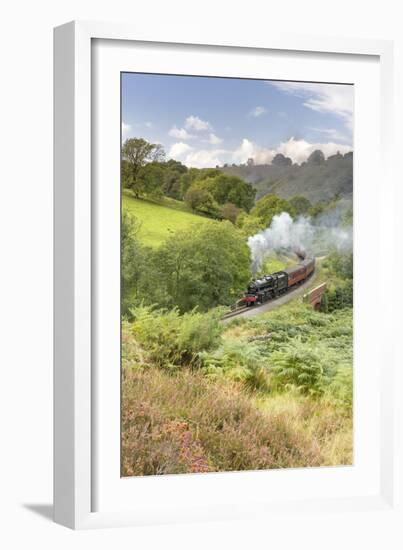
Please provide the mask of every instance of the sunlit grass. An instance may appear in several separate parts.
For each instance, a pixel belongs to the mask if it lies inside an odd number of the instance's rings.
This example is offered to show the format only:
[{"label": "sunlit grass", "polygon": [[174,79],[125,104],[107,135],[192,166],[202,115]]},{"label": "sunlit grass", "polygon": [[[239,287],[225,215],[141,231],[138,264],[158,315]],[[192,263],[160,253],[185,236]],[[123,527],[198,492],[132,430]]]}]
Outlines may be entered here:
[{"label": "sunlit grass", "polygon": [[185,229],[195,223],[218,223],[213,220],[193,213],[189,211],[183,202],[165,197],[158,202],[147,200],[134,198],[130,192],[124,191],[122,194],[122,204],[123,208],[136,217],[140,223],[140,237],[143,243],[153,247],[157,247],[178,230]]},{"label": "sunlit grass", "polygon": [[256,403],[259,409],[271,416],[281,415],[285,417],[294,430],[315,441],[321,452],[321,466],[351,465],[353,461],[353,432],[351,415],[331,401],[326,399],[316,400],[302,395],[295,391],[290,391],[285,393],[273,394],[266,396],[259,395],[256,399]]}]

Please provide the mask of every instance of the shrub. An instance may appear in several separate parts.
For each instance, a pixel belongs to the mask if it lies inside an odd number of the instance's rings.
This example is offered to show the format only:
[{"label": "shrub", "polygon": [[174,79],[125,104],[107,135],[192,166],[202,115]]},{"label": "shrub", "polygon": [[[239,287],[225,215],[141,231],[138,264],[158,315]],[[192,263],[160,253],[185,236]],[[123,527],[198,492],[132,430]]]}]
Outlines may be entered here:
[{"label": "shrub", "polygon": [[121,279],[121,288],[122,298],[121,302],[122,312],[125,316],[128,314],[130,306],[136,301],[147,264],[147,250],[140,242],[139,236],[140,224],[135,217],[130,215],[127,211],[123,211],[122,215],[121,234],[121,258],[122,262]]},{"label": "shrub", "polygon": [[326,272],[330,274],[334,274],[339,277],[343,279],[353,279],[353,253],[352,251],[344,253],[333,251],[326,257],[323,266]]},{"label": "shrub", "polygon": [[267,358],[258,345],[251,343],[246,344],[242,341],[232,341],[225,341],[222,346],[212,353],[205,353],[201,355],[204,372],[212,378],[226,376],[231,379],[242,382],[249,390],[269,391],[269,383],[267,367]]},{"label": "shrub", "polygon": [[220,216],[220,210],[218,205],[209,191],[200,187],[199,185],[195,184],[190,187],[184,196],[184,200],[189,207],[193,210],[206,214],[215,218]]},{"label": "shrub", "polygon": [[312,395],[317,395],[322,394],[327,382],[333,374],[332,367],[334,368],[335,358],[328,354],[324,348],[316,343],[306,342],[302,342],[300,338],[294,338],[292,342],[284,346],[281,351],[275,351],[270,357],[270,372],[273,383],[278,389],[286,389],[290,386],[295,386],[300,392]]},{"label": "shrub", "polygon": [[222,207],[221,211],[221,215],[223,219],[226,219],[230,221],[235,225],[238,217],[241,211],[242,210],[232,203],[225,203]]},{"label": "shrub", "polygon": [[270,315],[257,317],[251,321],[251,324],[257,331],[271,334],[270,347],[271,351],[282,349],[282,345],[288,342],[293,338],[299,336],[305,339],[318,332],[316,327],[320,324],[324,322],[323,315],[317,313],[309,306],[300,303],[296,303],[283,307],[271,312]]},{"label": "shrub", "polygon": [[342,406],[346,413],[351,413],[353,402],[353,371],[350,365],[339,367],[334,378],[326,389],[325,394],[334,402]]},{"label": "shrub", "polygon": [[353,284],[352,280],[347,280],[344,284],[329,288],[325,292],[323,296],[320,309],[324,312],[332,312],[339,309],[350,308],[353,306]]},{"label": "shrub", "polygon": [[149,361],[162,368],[175,368],[183,365],[196,366],[200,363],[199,356],[202,351],[210,351],[220,344],[223,327],[220,321],[220,311],[216,310],[206,313],[200,313],[196,311],[192,311],[181,316],[176,308],[169,311],[163,310],[157,310],[149,306],[142,306],[131,311],[134,320],[130,327],[132,334],[138,343],[143,347],[145,355]]},{"label": "shrub", "polygon": [[266,392],[270,390],[270,380],[268,375],[267,368],[261,365],[257,364],[251,364],[244,372],[243,377],[243,381],[246,388],[252,391],[261,391]]}]

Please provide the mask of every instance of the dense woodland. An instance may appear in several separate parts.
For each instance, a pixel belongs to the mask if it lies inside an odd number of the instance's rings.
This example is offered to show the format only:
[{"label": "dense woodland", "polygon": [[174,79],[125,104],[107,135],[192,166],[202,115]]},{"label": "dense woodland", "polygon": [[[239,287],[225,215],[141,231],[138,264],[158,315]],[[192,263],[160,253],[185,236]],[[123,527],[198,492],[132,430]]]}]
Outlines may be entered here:
[{"label": "dense woodland", "polygon": [[[332,213],[332,223],[348,225],[353,221],[351,205],[336,194],[326,201],[313,201],[296,191],[287,199],[270,192],[256,201],[256,187],[240,177],[217,168],[201,170],[187,167],[174,160],[166,160],[162,148],[139,138],[125,141],[122,150],[123,213],[122,218],[122,360],[123,374],[122,475],[138,475],[344,464],[352,463],[352,254],[329,249],[318,263],[316,282],[327,281],[328,287],[320,311],[314,311],[299,298],[271,312],[248,319],[236,319],[227,324],[221,322],[222,313],[242,295],[252,275],[248,237],[269,226],[275,215],[286,211],[294,218],[304,215],[318,221],[328,213]],[[167,233],[157,242],[145,243],[141,218],[133,214],[149,203],[155,206],[155,226],[167,209],[184,218],[183,226]],[[274,254],[263,267],[263,271],[283,269],[288,259]]]}]

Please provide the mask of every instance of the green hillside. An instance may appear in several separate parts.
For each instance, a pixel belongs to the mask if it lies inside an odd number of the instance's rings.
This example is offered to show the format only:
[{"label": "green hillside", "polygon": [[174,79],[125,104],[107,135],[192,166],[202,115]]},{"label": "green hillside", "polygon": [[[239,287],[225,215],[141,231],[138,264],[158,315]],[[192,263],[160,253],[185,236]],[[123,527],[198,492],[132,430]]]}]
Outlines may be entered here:
[{"label": "green hillside", "polygon": [[331,156],[326,160],[322,159],[318,163],[315,158],[301,164],[283,165],[261,165],[247,166],[243,165],[237,166],[228,166],[221,169],[225,174],[237,176],[252,184],[256,191],[257,200],[268,194],[275,194],[286,199],[296,195],[301,195],[307,198],[313,204],[323,201],[327,202],[336,196],[351,200],[353,189],[353,153],[349,152],[344,155],[338,154]]},{"label": "green hillside", "polygon": [[122,204],[123,208],[136,217],[141,223],[140,235],[144,244],[155,247],[160,245],[165,239],[178,230],[188,227],[195,223],[218,223],[208,218],[197,215],[188,210],[183,202],[167,198],[162,199],[159,203],[141,199],[136,199],[132,196],[128,192],[124,191],[122,197]]}]

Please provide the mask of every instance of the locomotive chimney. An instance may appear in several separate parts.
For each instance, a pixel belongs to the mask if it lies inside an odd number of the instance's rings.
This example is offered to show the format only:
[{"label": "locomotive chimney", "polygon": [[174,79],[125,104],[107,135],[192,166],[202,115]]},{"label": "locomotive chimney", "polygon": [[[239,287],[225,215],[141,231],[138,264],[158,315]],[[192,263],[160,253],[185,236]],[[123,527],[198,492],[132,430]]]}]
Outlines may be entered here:
[{"label": "locomotive chimney", "polygon": [[296,248],[294,251],[296,255],[297,255],[300,260],[304,260],[306,257],[306,252],[299,248]]}]

